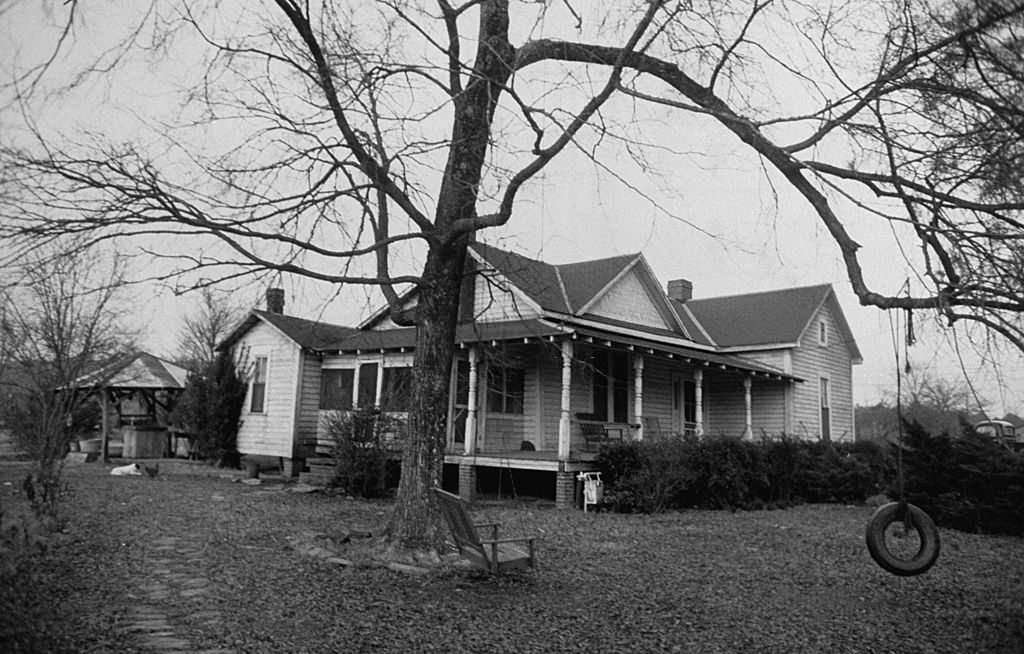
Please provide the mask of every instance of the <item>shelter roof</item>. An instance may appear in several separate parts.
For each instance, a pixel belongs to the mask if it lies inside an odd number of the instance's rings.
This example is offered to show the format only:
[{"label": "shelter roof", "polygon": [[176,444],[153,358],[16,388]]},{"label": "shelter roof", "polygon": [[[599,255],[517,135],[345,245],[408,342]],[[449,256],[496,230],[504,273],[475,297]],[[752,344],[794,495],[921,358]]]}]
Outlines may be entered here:
[{"label": "shelter roof", "polygon": [[123,389],[161,389],[180,390],[184,388],[189,370],[149,353],[140,351],[130,355],[94,373],[81,377],[71,385],[75,388],[81,388],[102,386]]}]

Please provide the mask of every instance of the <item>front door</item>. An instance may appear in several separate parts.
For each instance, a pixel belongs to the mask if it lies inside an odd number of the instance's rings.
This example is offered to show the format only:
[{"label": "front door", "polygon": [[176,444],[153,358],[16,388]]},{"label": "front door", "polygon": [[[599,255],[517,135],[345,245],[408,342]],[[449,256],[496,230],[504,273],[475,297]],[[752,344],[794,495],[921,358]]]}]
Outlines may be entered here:
[{"label": "front door", "polygon": [[696,428],[696,384],[692,379],[680,374],[673,374],[671,390],[672,396],[672,431],[677,434],[692,433]]}]

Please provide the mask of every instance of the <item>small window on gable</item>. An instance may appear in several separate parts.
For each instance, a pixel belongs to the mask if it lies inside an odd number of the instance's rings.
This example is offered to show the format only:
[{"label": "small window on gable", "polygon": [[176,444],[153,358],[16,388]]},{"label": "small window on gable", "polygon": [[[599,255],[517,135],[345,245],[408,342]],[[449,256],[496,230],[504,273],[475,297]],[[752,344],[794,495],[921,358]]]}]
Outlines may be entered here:
[{"label": "small window on gable", "polygon": [[827,323],[824,319],[820,319],[818,323],[818,339],[819,345],[824,346],[828,346],[828,332]]}]

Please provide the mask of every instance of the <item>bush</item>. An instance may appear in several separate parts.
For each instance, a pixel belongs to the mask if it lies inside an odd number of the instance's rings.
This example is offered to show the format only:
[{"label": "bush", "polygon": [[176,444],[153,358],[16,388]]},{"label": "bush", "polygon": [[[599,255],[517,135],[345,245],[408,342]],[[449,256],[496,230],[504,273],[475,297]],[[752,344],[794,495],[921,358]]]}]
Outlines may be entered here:
[{"label": "bush", "polygon": [[363,408],[348,412],[334,412],[327,418],[326,431],[334,441],[332,451],[335,467],[335,478],[332,484],[350,494],[365,498],[381,497],[387,494],[389,475],[388,463],[391,455],[387,448],[386,436],[400,430],[401,422],[374,408]]},{"label": "bush", "polygon": [[606,486],[605,500],[617,511],[648,513],[680,508],[751,509],[789,506],[802,501],[861,502],[887,487],[893,468],[891,460],[882,447],[870,444],[834,444],[801,441],[784,435],[754,442],[724,435],[699,439],[691,437],[653,442],[630,442],[603,448],[598,459]]},{"label": "bush", "polygon": [[221,467],[239,467],[240,459],[237,444],[239,421],[247,390],[247,385],[238,372],[239,364],[228,352],[222,351],[202,370],[189,374],[185,388],[169,418],[171,425],[195,435],[194,447],[200,459],[214,462]]},{"label": "bush", "polygon": [[[907,424],[904,442],[905,493],[907,500],[925,510],[937,524],[970,532],[1024,535],[1024,456],[1009,451],[989,437],[976,434],[969,426],[965,426],[963,438],[953,439],[948,433],[929,435],[919,423]],[[890,492],[894,496],[898,494],[898,483],[894,481]]]}]

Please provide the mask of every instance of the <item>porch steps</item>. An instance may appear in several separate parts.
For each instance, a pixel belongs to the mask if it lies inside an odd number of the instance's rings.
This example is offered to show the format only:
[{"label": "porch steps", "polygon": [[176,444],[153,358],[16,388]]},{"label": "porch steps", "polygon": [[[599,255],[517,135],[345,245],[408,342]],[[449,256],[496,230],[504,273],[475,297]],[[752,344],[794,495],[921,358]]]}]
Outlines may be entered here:
[{"label": "porch steps", "polygon": [[333,458],[327,457],[306,458],[306,469],[300,472],[299,477],[299,481],[312,485],[327,485],[335,478],[335,467]]}]

